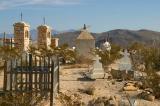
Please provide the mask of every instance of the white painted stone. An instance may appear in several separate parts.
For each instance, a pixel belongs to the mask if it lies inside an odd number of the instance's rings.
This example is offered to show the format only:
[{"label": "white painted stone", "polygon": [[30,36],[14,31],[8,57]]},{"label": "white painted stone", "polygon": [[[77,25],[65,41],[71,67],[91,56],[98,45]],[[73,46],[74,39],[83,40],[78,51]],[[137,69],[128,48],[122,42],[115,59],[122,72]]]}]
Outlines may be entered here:
[{"label": "white painted stone", "polygon": [[102,68],[102,63],[100,63],[99,59],[100,61],[100,57],[97,55],[96,57],[95,55],[94,61],[93,68],[94,69],[90,70],[90,72],[86,74],[87,77],[91,79],[100,79],[105,77],[105,73],[103,67]]}]

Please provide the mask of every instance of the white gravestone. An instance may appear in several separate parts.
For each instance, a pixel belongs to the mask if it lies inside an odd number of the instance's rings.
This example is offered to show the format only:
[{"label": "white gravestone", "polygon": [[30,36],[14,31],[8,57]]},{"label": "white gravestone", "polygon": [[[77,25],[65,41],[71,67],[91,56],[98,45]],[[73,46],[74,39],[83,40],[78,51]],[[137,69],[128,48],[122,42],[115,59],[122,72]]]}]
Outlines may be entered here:
[{"label": "white gravestone", "polygon": [[98,55],[94,57],[96,58],[92,59],[94,60],[93,67],[93,68],[94,69],[90,70],[90,72],[86,74],[88,78],[93,79],[99,79],[104,78],[105,74],[104,70],[102,66],[102,63],[98,60],[100,60],[100,57]]}]

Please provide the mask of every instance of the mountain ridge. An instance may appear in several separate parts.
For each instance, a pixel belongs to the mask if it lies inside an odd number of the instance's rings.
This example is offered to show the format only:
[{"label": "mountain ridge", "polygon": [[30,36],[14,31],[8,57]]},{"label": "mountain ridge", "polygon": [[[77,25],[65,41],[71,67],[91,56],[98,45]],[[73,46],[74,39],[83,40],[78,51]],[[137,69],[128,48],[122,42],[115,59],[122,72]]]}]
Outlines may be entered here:
[{"label": "mountain ridge", "polygon": [[[155,41],[160,42],[160,32],[156,31],[154,31],[146,29],[136,30],[120,29],[114,29],[116,30],[112,30],[100,33],[92,33],[91,31],[91,33],[94,37],[96,40],[96,46],[100,46],[104,41],[108,39],[108,35],[109,33],[109,38],[110,42],[117,44],[121,46],[125,47],[130,44],[135,42],[139,42],[150,45],[152,44],[153,40],[157,40]],[[60,44],[68,43],[70,47],[71,46],[75,46],[75,41],[78,36],[80,33],[80,31],[75,31],[77,32],[69,32],[61,34],[54,35],[60,39]]]},{"label": "mountain ridge", "polygon": [[[135,42],[139,42],[150,45],[154,42],[152,41],[160,42],[160,32],[156,31],[154,31],[146,29],[135,30],[121,29],[114,29],[116,30],[105,31],[107,32],[95,33],[91,32],[91,33],[94,37],[96,40],[96,46],[100,46],[104,41],[108,39],[108,35],[109,33],[109,38],[110,42],[117,44],[121,46],[125,47],[125,46]],[[60,45],[66,43],[68,43],[70,47],[76,46],[75,45],[75,41],[78,36],[80,33],[81,32],[73,29],[70,30],[61,31],[53,30],[52,29],[53,37],[59,38],[59,43]],[[34,29],[30,31],[32,39],[35,40],[37,39],[37,33],[36,29]],[[6,37],[13,37],[13,34],[6,34]],[[0,33],[0,37],[2,38],[3,37],[3,33]]]}]

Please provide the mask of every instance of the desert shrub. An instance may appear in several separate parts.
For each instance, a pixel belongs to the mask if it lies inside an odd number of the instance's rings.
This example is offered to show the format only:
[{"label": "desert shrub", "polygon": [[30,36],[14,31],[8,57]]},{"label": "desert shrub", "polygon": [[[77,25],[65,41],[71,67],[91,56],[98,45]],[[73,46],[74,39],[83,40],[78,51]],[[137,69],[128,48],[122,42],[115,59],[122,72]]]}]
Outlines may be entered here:
[{"label": "desert shrub", "polygon": [[100,97],[93,99],[90,101],[89,100],[88,106],[118,106],[119,102],[118,98],[117,98],[114,96],[103,96],[105,97]]},{"label": "desert shrub", "polygon": [[35,104],[39,102],[43,99],[42,96],[37,96],[33,93],[31,97],[31,94],[27,93],[11,93],[13,94],[10,93],[8,94],[6,94],[0,97],[0,106],[26,106],[37,105]]},{"label": "desert shrub", "polygon": [[76,94],[67,94],[60,92],[58,98],[58,99],[61,103],[62,105],[67,106],[85,106],[84,102],[81,101],[82,97],[81,99],[80,95]]},{"label": "desert shrub", "polygon": [[[144,45],[135,43],[136,44],[131,45],[130,50],[133,51],[133,50],[137,52],[131,53],[131,58],[132,56],[133,63],[136,63],[140,64],[142,62],[145,66],[145,73],[147,73],[147,77],[143,79],[143,82],[146,82],[142,84],[144,85],[142,86],[149,87],[153,90],[153,94],[157,97],[155,98],[160,98],[160,76],[155,72],[160,71],[160,49],[158,48],[152,47],[148,47]],[[137,65],[134,64],[135,70]],[[136,58],[137,57],[139,58]]]},{"label": "desert shrub", "polygon": [[79,89],[80,92],[90,95],[94,95],[95,93],[96,88],[92,85],[91,86],[87,86],[87,87],[83,89]]},{"label": "desert shrub", "polygon": [[148,70],[150,71],[146,71],[148,76],[147,79],[145,79],[148,85],[148,87],[149,87],[153,90],[153,94],[157,97],[155,98],[160,98],[160,76],[153,70]]},{"label": "desert shrub", "polygon": [[121,48],[120,47],[120,46],[112,44],[111,46],[111,50],[110,51],[104,50],[106,51],[99,50],[101,49],[96,49],[95,52],[97,54],[101,57],[100,62],[104,65],[102,66],[107,66],[114,62],[115,60],[121,58],[122,56],[120,53]]}]

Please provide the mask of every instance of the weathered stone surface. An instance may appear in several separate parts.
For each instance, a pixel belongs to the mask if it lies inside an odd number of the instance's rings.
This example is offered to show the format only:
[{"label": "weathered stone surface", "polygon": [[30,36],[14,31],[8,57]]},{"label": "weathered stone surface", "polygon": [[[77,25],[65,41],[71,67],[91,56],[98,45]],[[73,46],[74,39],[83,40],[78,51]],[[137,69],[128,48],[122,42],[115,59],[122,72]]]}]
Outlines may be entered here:
[{"label": "weathered stone surface", "polygon": [[150,101],[154,101],[155,100],[155,96],[154,96],[151,94],[147,95],[146,95],[144,99]]}]

